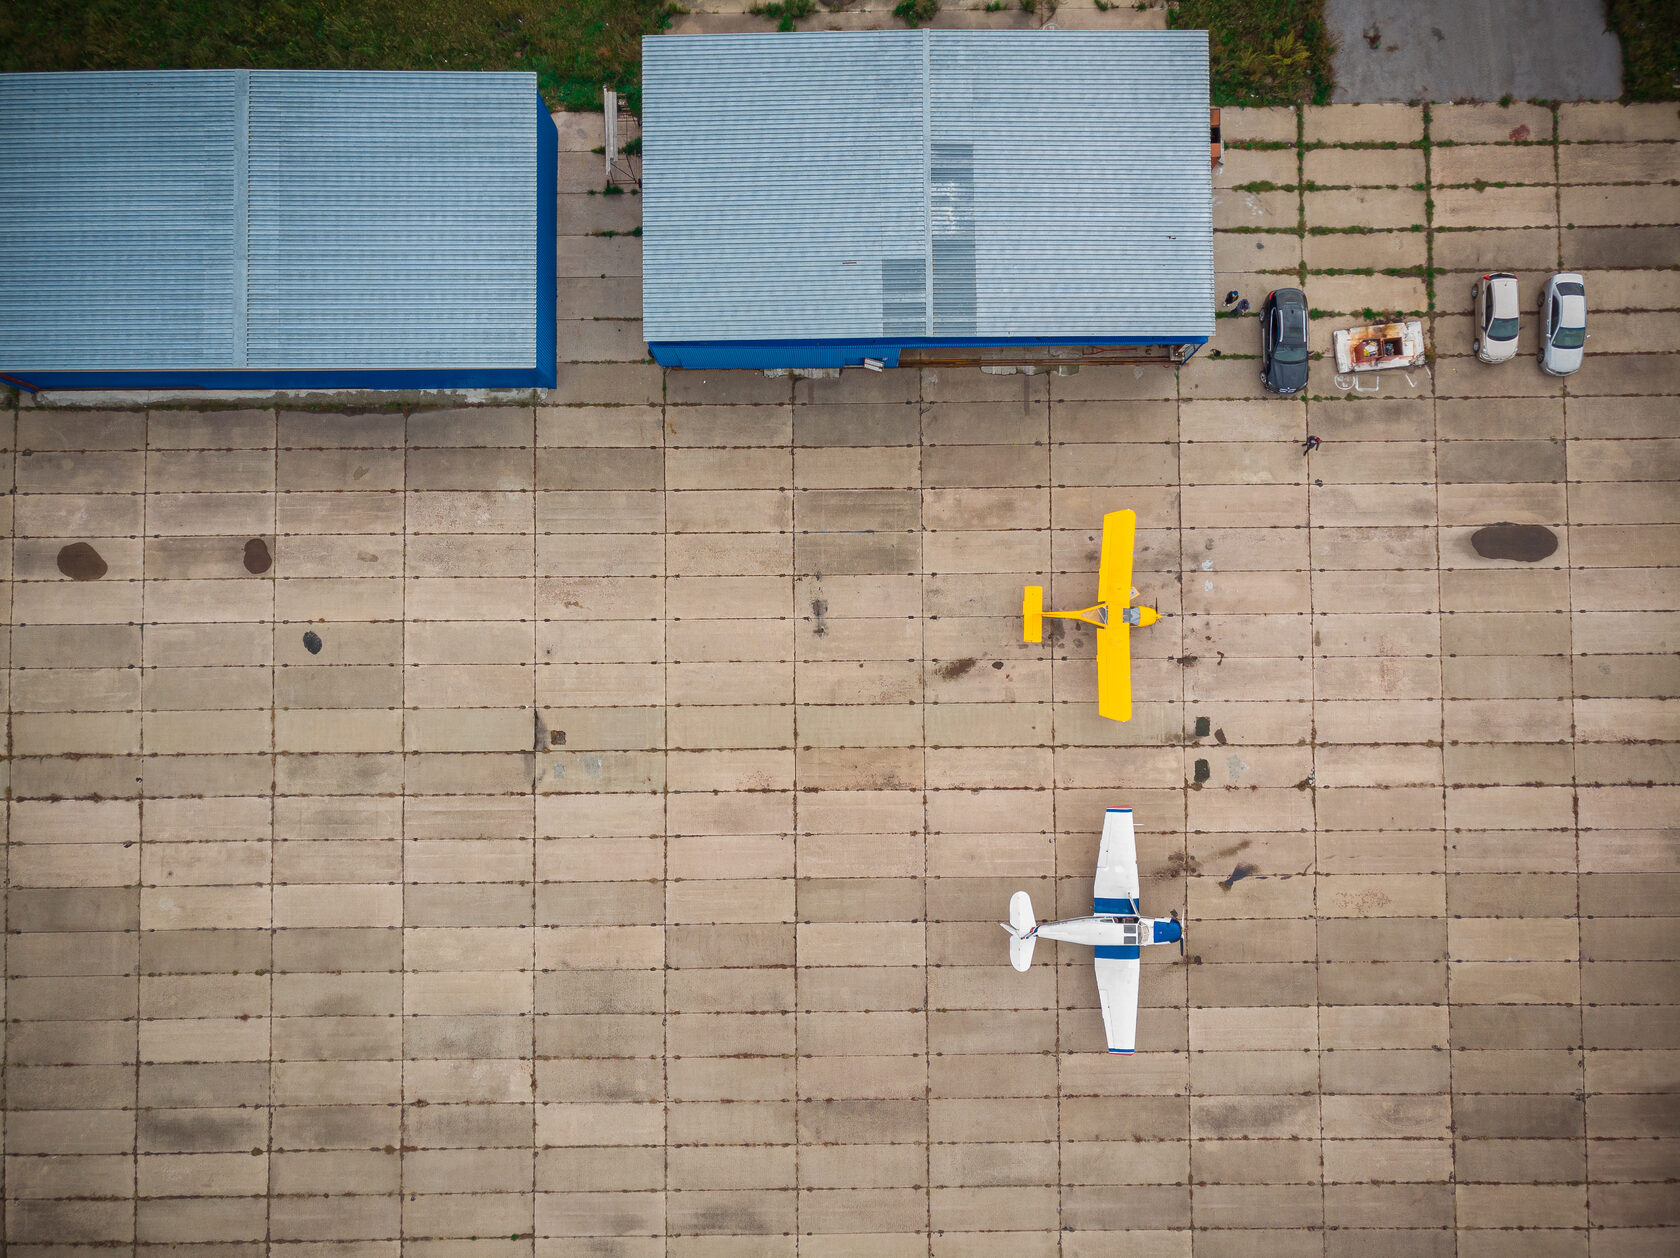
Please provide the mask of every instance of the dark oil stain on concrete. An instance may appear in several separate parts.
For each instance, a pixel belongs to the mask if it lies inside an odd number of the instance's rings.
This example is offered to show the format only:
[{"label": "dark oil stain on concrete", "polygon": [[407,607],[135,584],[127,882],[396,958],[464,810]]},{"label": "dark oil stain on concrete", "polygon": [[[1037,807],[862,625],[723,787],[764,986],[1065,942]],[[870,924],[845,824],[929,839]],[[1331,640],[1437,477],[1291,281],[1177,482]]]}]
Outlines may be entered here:
[{"label": "dark oil stain on concrete", "polygon": [[823,599],[813,599],[810,604],[815,623],[814,634],[819,637],[826,636],[827,629],[826,616],[828,609],[828,603]]},{"label": "dark oil stain on concrete", "polygon": [[1209,718],[1205,717],[1198,717],[1195,722],[1194,731],[1195,737],[1199,738],[1208,736],[1211,730],[1211,722]]},{"label": "dark oil stain on concrete", "polygon": [[1250,876],[1258,872],[1256,866],[1246,863],[1239,863],[1233,870],[1230,876],[1219,883],[1222,890],[1228,891],[1237,881]]},{"label": "dark oil stain on concrete", "polygon": [[938,676],[947,680],[955,680],[965,675],[975,667],[977,662],[975,658],[965,658],[951,661],[941,665],[935,670]]},{"label": "dark oil stain on concrete", "polygon": [[1004,662],[1000,660],[998,661],[993,661],[991,666],[994,671],[1001,671],[1004,667]]},{"label": "dark oil stain on concrete", "polygon": [[108,565],[96,549],[86,542],[75,542],[60,548],[57,557],[57,567],[62,574],[76,581],[91,581],[100,579],[108,573]]},{"label": "dark oil stain on concrete", "polygon": [[1531,137],[1531,130],[1529,126],[1525,124],[1521,124],[1511,130],[1508,134],[1508,139],[1513,142],[1518,143],[1526,141]]},{"label": "dark oil stain on concrete", "polygon": [[1242,839],[1235,844],[1220,850],[1217,854],[1222,858],[1236,855],[1252,846],[1253,839]]},{"label": "dark oil stain on concrete", "polygon": [[1176,661],[1180,666],[1187,667],[1192,666],[1198,662],[1199,657],[1195,655],[1186,655],[1181,657],[1176,657]]},{"label": "dark oil stain on concrete", "polygon": [[244,545],[243,563],[248,572],[259,575],[268,571],[272,565],[272,557],[268,546],[264,540],[259,538],[251,538]]},{"label": "dark oil stain on concrete", "polygon": [[303,645],[310,654],[315,655],[320,653],[323,647],[323,642],[319,635],[312,631],[306,631],[303,636]]},{"label": "dark oil stain on concrete", "polygon": [[1213,731],[1213,736],[1219,745],[1227,745],[1228,741],[1223,729],[1220,728]]},{"label": "dark oil stain on concrete", "polygon": [[1484,558],[1536,563],[1554,554],[1558,548],[1558,538],[1552,530],[1542,525],[1502,522],[1477,530],[1471,537],[1471,545],[1478,555]]},{"label": "dark oil stain on concrete", "polygon": [[1198,875],[1201,871],[1200,861],[1195,857],[1185,852],[1173,851],[1168,854],[1162,877],[1167,878]]},{"label": "dark oil stain on concrete", "polygon": [[1211,771],[1209,761],[1205,759],[1197,759],[1194,768],[1194,781],[1199,784],[1207,782],[1211,775]]}]

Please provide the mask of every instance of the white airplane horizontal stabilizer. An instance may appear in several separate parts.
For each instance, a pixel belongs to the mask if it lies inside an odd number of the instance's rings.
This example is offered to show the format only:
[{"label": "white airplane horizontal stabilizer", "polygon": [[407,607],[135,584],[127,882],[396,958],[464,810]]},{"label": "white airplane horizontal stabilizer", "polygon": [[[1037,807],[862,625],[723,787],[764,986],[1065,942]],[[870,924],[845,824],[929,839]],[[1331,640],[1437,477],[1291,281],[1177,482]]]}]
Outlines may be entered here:
[{"label": "white airplane horizontal stabilizer", "polygon": [[1020,972],[1024,972],[1028,970],[1031,964],[1036,940],[1034,936],[1021,937],[1017,936],[1011,939],[1010,946],[1010,957],[1013,967]]},{"label": "white airplane horizontal stabilizer", "polygon": [[1010,953],[1011,963],[1017,971],[1024,972],[1030,967],[1036,940],[1035,929],[1036,925],[1029,894],[1023,891],[1012,894],[1010,904],[1010,922],[1005,925],[1011,934]]}]

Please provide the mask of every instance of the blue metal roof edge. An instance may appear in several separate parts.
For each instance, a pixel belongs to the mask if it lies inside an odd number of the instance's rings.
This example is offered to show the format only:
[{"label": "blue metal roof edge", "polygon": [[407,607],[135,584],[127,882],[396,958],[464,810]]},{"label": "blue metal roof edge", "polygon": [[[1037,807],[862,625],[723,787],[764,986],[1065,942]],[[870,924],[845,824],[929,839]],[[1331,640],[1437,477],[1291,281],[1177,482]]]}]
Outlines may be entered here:
[{"label": "blue metal roof edge", "polygon": [[557,239],[558,185],[558,129],[539,93],[536,98],[537,122],[537,186],[536,366],[542,388],[554,388],[558,380]]},{"label": "blue metal roof edge", "polygon": [[1203,346],[1210,340],[1207,336],[1153,335],[1132,337],[1010,338],[834,338],[830,339],[648,342],[650,354],[656,363],[670,367],[725,369],[764,369],[860,366],[865,358],[879,359],[888,367],[897,367],[902,350],[913,348],[962,348],[1072,346],[1184,345]]},{"label": "blue metal roof edge", "polygon": [[553,388],[557,375],[537,365],[501,368],[270,370],[210,370],[34,372],[0,374],[0,381],[31,392],[54,389],[193,389],[244,390],[512,388]]}]

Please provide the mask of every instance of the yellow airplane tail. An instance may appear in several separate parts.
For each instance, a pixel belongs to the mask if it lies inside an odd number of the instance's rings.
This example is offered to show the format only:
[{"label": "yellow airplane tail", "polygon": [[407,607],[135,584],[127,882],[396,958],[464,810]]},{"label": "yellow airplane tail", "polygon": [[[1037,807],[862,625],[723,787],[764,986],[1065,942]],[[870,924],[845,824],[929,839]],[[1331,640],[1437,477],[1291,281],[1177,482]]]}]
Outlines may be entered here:
[{"label": "yellow airplane tail", "polygon": [[1042,586],[1029,585],[1025,588],[1023,600],[1023,642],[1031,644],[1041,643],[1044,600]]}]

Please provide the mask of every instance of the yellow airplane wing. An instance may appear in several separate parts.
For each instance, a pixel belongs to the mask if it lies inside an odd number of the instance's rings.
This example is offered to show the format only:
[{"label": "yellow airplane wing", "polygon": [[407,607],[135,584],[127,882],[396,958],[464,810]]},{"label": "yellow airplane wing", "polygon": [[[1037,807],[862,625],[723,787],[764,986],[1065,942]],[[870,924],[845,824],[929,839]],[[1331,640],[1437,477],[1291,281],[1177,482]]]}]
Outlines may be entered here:
[{"label": "yellow airplane wing", "polygon": [[1129,628],[1117,615],[1112,617],[1108,625],[1097,631],[1097,676],[1099,715],[1112,720],[1129,721],[1132,715]]},{"label": "yellow airplane wing", "polygon": [[1118,610],[1131,606],[1131,601],[1136,523],[1136,513],[1130,509],[1107,513],[1104,517],[1098,580],[1098,601],[1109,605],[1111,621],[1118,621]]},{"label": "yellow airplane wing", "polygon": [[1031,644],[1041,643],[1042,639],[1043,599],[1043,587],[1030,585],[1025,588],[1023,599],[1023,642]]}]

